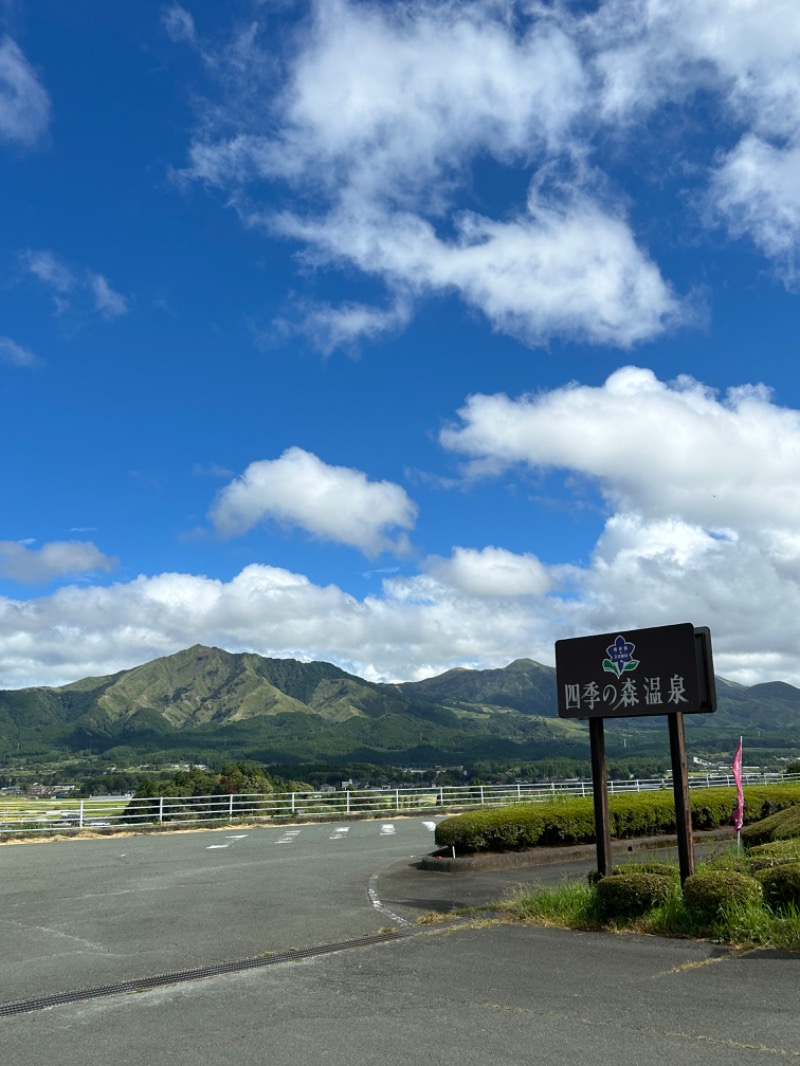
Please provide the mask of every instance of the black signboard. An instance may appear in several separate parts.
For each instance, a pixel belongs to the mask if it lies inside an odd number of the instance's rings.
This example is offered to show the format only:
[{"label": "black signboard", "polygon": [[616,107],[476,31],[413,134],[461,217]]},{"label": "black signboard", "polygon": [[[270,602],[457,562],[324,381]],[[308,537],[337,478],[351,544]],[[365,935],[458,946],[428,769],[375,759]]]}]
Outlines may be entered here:
[{"label": "black signboard", "polygon": [[581,719],[712,712],[716,704],[709,629],[684,623],[636,630],[620,630],[598,635],[557,641],[555,647],[559,717]]}]

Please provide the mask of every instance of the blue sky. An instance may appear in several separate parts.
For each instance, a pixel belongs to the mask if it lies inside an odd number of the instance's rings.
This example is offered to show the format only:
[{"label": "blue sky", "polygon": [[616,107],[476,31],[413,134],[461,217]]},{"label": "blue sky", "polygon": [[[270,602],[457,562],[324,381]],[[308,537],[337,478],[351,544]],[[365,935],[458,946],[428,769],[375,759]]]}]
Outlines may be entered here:
[{"label": "blue sky", "polygon": [[591,4],[477,0],[471,3],[254,0],[85,5],[0,3],[0,397],[5,458],[0,526],[0,687],[55,684],[126,668],[199,642],[273,656],[328,660],[370,679],[416,680],[458,665],[491,668],[525,655],[551,665],[557,638],[685,621],[711,626],[718,674],[746,683],[778,678],[800,684],[797,634],[800,611],[800,382],[797,375],[800,208],[800,8],[787,0],[609,0]]}]

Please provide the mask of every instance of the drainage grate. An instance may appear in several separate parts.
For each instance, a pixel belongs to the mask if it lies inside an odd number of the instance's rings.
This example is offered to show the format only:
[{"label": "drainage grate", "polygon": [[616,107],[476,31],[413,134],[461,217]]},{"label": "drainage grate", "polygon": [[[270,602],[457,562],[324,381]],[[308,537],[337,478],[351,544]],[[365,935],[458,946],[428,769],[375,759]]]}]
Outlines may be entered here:
[{"label": "drainage grate", "polygon": [[0,1004],[0,1016],[9,1016],[43,1010],[56,1006],[123,994],[141,992],[160,987],[285,963],[355,948],[370,946],[432,932],[431,926],[424,929],[412,929],[394,930],[347,940],[247,959],[115,983],[103,986],[55,994],[7,1004]]}]

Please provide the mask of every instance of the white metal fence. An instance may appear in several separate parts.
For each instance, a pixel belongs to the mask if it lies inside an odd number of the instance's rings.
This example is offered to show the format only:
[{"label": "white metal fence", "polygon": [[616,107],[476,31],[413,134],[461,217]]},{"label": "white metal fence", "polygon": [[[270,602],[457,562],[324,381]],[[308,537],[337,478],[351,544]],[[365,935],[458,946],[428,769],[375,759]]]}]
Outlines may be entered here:
[{"label": "white metal fence", "polygon": [[[404,815],[450,811],[473,807],[502,806],[522,802],[544,801],[561,796],[591,796],[592,781],[573,780],[538,784],[443,786],[415,788],[382,788],[260,794],[245,794],[191,797],[168,796],[149,798],[93,798],[67,803],[47,805],[20,797],[0,801],[0,840],[8,836],[119,830],[155,827],[226,824],[247,821],[338,819],[365,815]],[[672,789],[670,777],[642,780],[609,781],[611,794]],[[690,776],[690,788],[733,787],[736,781],[729,773]],[[800,781],[800,774],[761,773],[742,775],[745,785]]]}]

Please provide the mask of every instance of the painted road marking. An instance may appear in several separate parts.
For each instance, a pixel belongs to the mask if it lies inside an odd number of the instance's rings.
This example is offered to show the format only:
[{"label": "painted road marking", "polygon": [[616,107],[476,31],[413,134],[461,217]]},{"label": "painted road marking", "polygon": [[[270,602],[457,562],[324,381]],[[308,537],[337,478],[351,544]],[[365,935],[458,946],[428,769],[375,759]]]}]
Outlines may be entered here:
[{"label": "painted road marking", "polygon": [[379,877],[383,871],[379,870],[372,874],[369,880],[367,894],[373,908],[389,919],[396,925],[401,926],[409,924],[407,920],[396,914],[383,904],[377,893],[377,886]]},{"label": "painted road marking", "polygon": [[390,835],[395,834],[396,830],[394,824],[388,823],[390,824],[384,824],[381,826],[380,835]]},{"label": "painted road marking", "polygon": [[275,842],[279,844],[288,843],[292,843],[302,830],[288,830]]},{"label": "painted road marking", "polygon": [[229,844],[214,844],[212,845],[208,845],[206,850],[210,850],[223,849],[228,848]]},{"label": "painted road marking", "polygon": [[426,829],[430,831],[434,831],[436,827],[436,823],[432,821],[423,821],[423,825]]},{"label": "painted road marking", "polygon": [[333,840],[338,839],[343,839],[348,832],[350,827],[336,827],[330,835],[329,839]]}]

